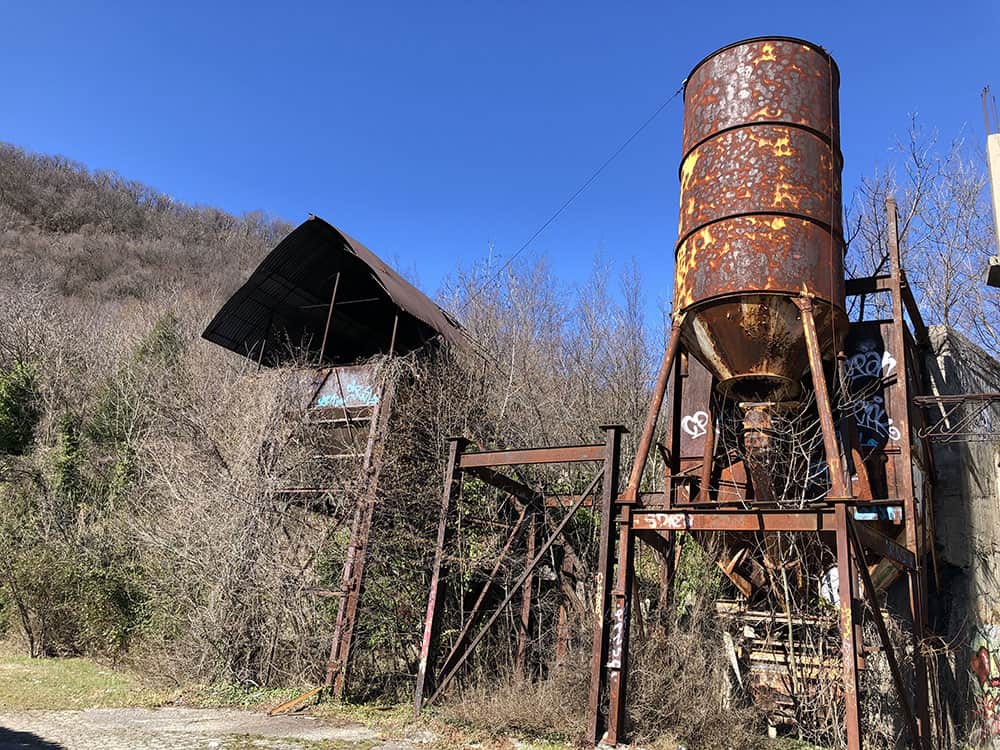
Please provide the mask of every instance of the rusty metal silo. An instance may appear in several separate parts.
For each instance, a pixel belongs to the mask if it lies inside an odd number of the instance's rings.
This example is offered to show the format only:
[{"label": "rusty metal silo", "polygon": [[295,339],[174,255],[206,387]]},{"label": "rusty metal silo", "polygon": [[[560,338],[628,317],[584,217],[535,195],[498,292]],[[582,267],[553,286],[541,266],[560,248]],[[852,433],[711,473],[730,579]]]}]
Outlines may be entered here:
[{"label": "rusty metal silo", "polygon": [[778,401],[794,398],[807,367],[807,353],[799,309],[792,300],[803,295],[812,296],[820,345],[825,357],[834,355],[846,330],[840,176],[842,161],[839,144],[838,101],[839,72],[830,55],[817,46],[798,39],[771,37],[736,42],[710,55],[695,67],[686,82],[679,234],[676,250],[674,310],[684,314],[680,335],[685,347],[711,371],[724,394],[739,401]]}]

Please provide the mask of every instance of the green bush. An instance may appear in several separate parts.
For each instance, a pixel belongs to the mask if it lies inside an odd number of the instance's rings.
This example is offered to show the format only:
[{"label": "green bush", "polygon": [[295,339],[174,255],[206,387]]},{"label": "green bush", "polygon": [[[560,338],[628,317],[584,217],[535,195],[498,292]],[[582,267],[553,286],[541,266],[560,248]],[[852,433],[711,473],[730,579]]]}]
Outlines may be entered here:
[{"label": "green bush", "polygon": [[38,376],[36,367],[18,361],[9,370],[0,370],[0,453],[14,455],[23,455],[34,440],[34,432],[41,415],[38,388]]}]

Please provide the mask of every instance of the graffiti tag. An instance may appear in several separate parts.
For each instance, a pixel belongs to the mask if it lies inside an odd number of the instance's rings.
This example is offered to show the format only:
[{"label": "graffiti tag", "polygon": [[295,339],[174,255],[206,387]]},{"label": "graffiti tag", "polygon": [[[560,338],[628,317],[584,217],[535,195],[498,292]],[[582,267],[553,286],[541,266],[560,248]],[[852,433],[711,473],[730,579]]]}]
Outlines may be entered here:
[{"label": "graffiti tag", "polygon": [[684,417],[681,422],[681,429],[693,438],[701,437],[706,434],[709,420],[709,416],[707,412],[703,411],[698,411],[693,414]]},{"label": "graffiti tag", "polygon": [[854,411],[854,415],[860,432],[866,435],[865,445],[877,445],[881,439],[887,438],[893,441],[898,441],[901,437],[900,431],[886,412],[884,398],[878,395],[874,395],[860,403]]},{"label": "graffiti tag", "polygon": [[970,670],[979,688],[977,698],[973,712],[973,716],[981,731],[990,738],[1000,736],[1000,665],[997,658],[996,651],[1000,634],[1000,627],[993,625],[986,625],[976,629],[972,644],[973,654],[970,663]]},{"label": "graffiti tag", "polygon": [[888,377],[895,369],[898,361],[887,351],[881,353],[873,350],[868,350],[856,353],[847,359],[845,367],[846,376],[852,381],[864,378],[871,378]]}]

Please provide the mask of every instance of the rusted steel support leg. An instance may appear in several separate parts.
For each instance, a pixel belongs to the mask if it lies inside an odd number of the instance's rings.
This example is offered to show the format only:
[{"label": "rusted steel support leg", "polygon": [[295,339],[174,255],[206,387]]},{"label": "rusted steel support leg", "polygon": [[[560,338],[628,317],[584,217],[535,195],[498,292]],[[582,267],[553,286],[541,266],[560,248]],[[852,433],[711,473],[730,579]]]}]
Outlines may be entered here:
[{"label": "rusted steel support leg", "polygon": [[703,461],[700,474],[698,502],[709,502],[711,490],[710,486],[712,477],[716,434],[715,424],[716,414],[712,404],[711,394],[715,389],[715,380],[713,377],[713,384],[709,399],[708,409],[709,415],[704,441]]},{"label": "rusted steel support leg", "polygon": [[[531,616],[532,596],[534,581],[534,574],[529,572],[522,585],[521,606],[515,660],[515,671],[518,678],[522,680],[527,677],[526,664],[528,636]],[[525,566],[529,566],[535,555],[536,527],[536,518],[533,513],[529,521],[527,539]]]},{"label": "rusted steel support leg", "polygon": [[602,700],[607,687],[605,665],[608,659],[608,648],[610,640],[610,616],[612,605],[611,593],[614,559],[614,503],[618,488],[621,438],[625,431],[622,426],[606,426],[605,433],[604,481],[601,498],[601,518],[598,541],[598,564],[596,576],[596,587],[597,597],[592,647],[591,680],[588,702],[587,739],[593,744],[597,744],[606,725],[606,715],[602,710]]},{"label": "rusted steel support leg", "polygon": [[824,447],[831,480],[831,493],[833,498],[844,498],[849,497],[844,479],[844,473],[834,429],[834,425],[819,343],[815,325],[812,300],[808,297],[799,297],[794,300],[800,310],[811,373],[824,442]]},{"label": "rusted steel support leg", "polygon": [[613,593],[613,614],[608,659],[609,675],[608,679],[609,697],[607,744],[614,746],[625,738],[628,665],[628,655],[632,589],[634,574],[634,538],[631,526],[631,507],[625,506],[619,527],[618,556],[615,587]]},{"label": "rusted steel support leg", "polygon": [[896,382],[890,396],[890,410],[900,434],[900,466],[898,490],[903,500],[906,546],[916,557],[916,570],[908,572],[908,583],[912,621],[912,634],[914,653],[915,697],[914,708],[921,736],[919,747],[927,747],[930,739],[927,663],[922,651],[922,641],[926,622],[924,564],[921,540],[922,534],[916,500],[912,463],[913,448],[909,414],[911,399],[908,362],[909,357],[904,316],[903,283],[898,234],[898,218],[895,200],[890,196],[886,201],[887,225],[887,239],[890,273],[890,287],[893,310],[893,345],[898,365]]},{"label": "rusted steel support leg", "polygon": [[865,595],[872,609],[874,622],[882,644],[908,728],[913,745],[920,748],[920,739],[917,721],[911,708],[895,654],[894,648],[883,620],[875,589],[865,562],[865,553],[854,527],[854,521],[848,518],[849,534]]},{"label": "rusted steel support leg", "polygon": [[458,467],[461,453],[467,442],[464,438],[451,438],[449,442],[449,451],[440,511],[435,555],[420,655],[414,702],[415,713],[419,713],[423,705],[424,696],[429,686],[431,668],[433,661],[432,651],[440,617],[441,599],[444,592],[442,568],[447,531],[447,522],[450,505],[457,497],[461,489],[461,471]]},{"label": "rusted steel support leg", "polygon": [[852,568],[849,530],[848,507],[843,501],[835,504],[836,547],[839,584],[839,609],[845,708],[845,729],[847,737],[847,750],[862,750],[859,702],[859,686],[857,670],[857,657],[859,644],[856,639],[854,616],[854,572]]},{"label": "rusted steel support leg", "polygon": [[636,498],[649,455],[669,378],[680,343],[680,333],[683,317],[683,313],[675,318],[672,325],[669,341],[653,392],[643,429],[638,445],[635,458],[624,495],[626,500],[632,502]]}]

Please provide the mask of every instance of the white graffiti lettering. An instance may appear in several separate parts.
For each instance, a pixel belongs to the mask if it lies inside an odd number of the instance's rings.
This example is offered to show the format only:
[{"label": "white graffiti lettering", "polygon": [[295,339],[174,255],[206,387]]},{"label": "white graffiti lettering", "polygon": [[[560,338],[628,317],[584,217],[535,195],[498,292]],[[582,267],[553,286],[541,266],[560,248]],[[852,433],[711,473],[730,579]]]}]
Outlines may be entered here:
[{"label": "white graffiti lettering", "polygon": [[895,369],[898,361],[887,351],[879,355],[879,351],[861,351],[848,358],[845,367],[846,376],[851,380],[855,380],[863,378],[888,377]]},{"label": "white graffiti lettering", "polygon": [[[885,410],[883,397],[877,395],[869,398],[859,404],[854,410],[854,416],[859,430],[878,437],[886,437],[893,441],[898,441],[901,437],[901,433]],[[871,445],[876,442],[873,438],[868,441]]]}]

